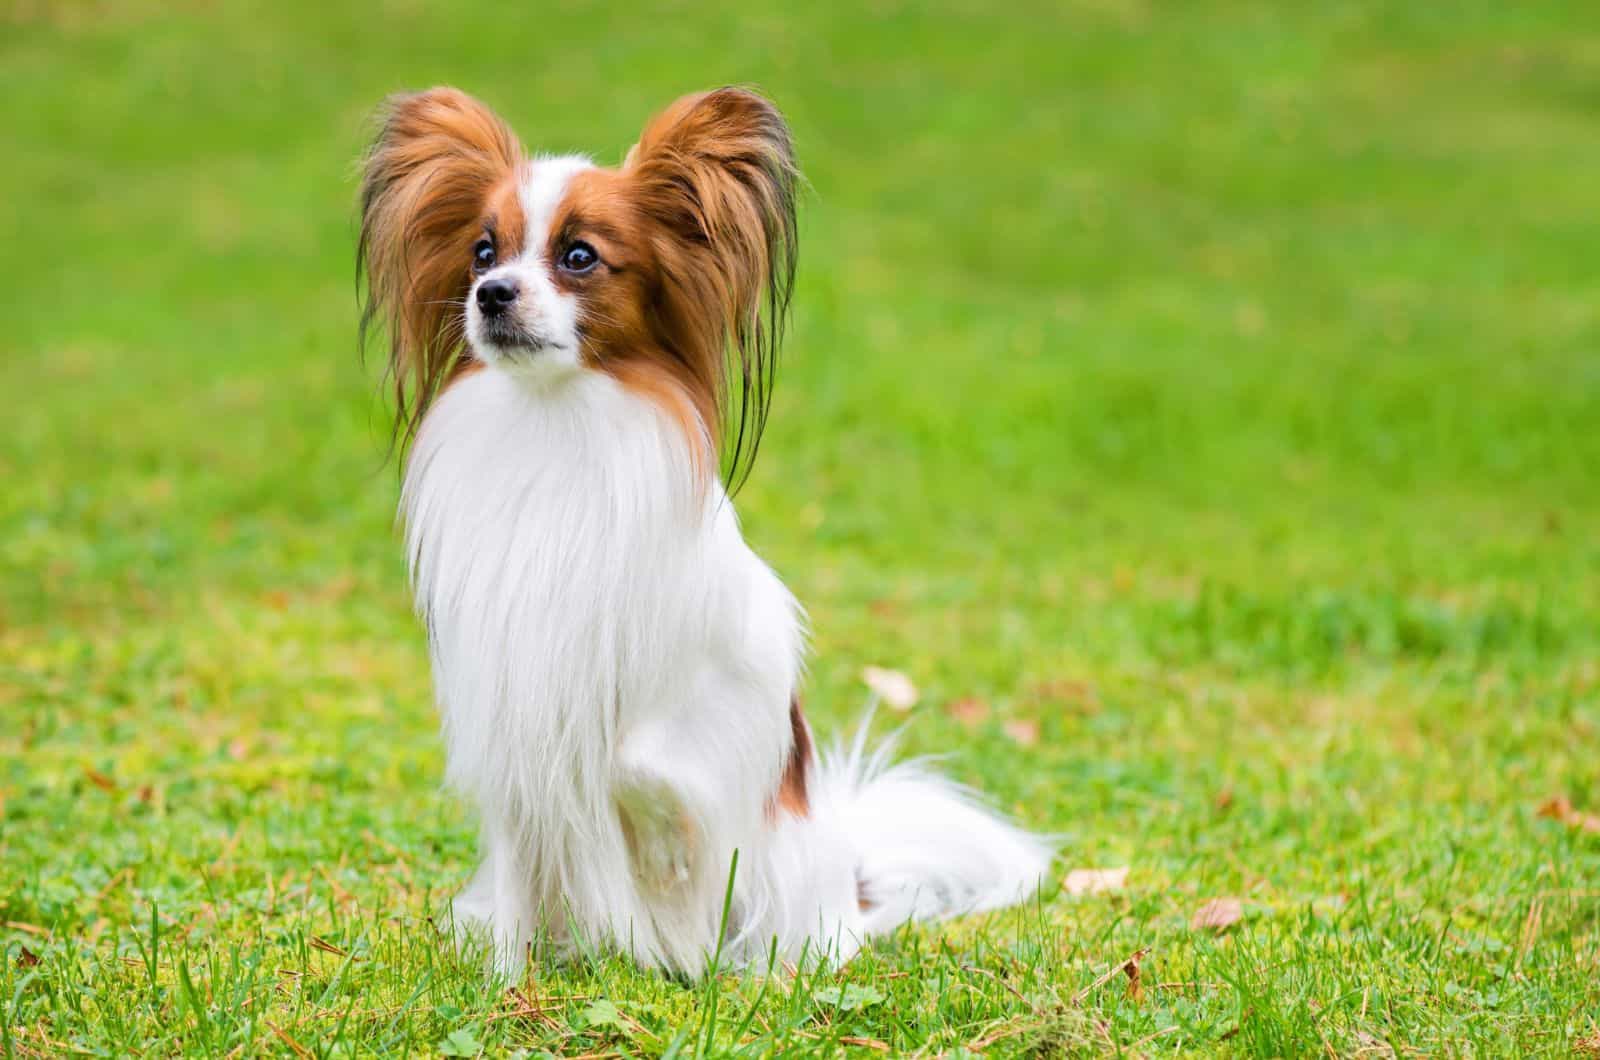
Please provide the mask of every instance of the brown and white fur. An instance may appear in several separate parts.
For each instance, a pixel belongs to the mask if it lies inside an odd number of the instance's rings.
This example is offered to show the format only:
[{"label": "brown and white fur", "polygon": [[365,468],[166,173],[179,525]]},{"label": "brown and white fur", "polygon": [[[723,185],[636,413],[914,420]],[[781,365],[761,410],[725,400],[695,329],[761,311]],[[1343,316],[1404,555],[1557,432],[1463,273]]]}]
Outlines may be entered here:
[{"label": "brown and white fur", "polygon": [[[762,427],[795,264],[795,168],[787,125],[765,98],[734,88],[681,98],[652,121],[617,170],[577,157],[528,157],[500,118],[463,92],[442,88],[392,99],[364,170],[360,256],[369,289],[365,321],[387,331],[402,442],[410,442],[401,506],[418,609],[427,626],[452,782],[480,811],[483,863],[453,904],[456,922],[485,932],[503,969],[519,968],[534,938],[619,948],[645,963],[695,975],[717,949],[736,960],[850,957],[866,936],[906,921],[1001,906],[1028,896],[1049,864],[1048,845],[993,816],[969,793],[914,763],[887,765],[887,748],[816,756],[799,703],[804,619],[791,594],[744,542],[718,467],[747,468]],[[737,850],[726,925],[721,916]]]}]

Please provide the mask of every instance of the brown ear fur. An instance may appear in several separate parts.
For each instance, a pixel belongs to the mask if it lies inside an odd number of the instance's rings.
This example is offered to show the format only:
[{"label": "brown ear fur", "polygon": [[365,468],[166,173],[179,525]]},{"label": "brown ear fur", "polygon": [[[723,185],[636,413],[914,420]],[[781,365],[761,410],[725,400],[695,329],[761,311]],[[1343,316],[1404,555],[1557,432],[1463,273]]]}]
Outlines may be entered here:
[{"label": "brown ear fur", "polygon": [[[361,192],[362,215],[357,272],[365,275],[367,294],[360,327],[363,345],[374,322],[381,322],[388,334],[390,375],[396,396],[395,436],[403,444],[413,436],[428,405],[443,383],[463,365],[463,303],[470,284],[470,255],[497,186],[514,178],[524,154],[514,134],[484,104],[452,88],[435,88],[422,93],[392,97],[384,107],[382,128],[365,161]],[[520,242],[523,237],[520,224],[503,236]]]},{"label": "brown ear fur", "polygon": [[651,224],[662,281],[656,323],[661,343],[687,381],[707,426],[722,442],[730,490],[736,488],[741,466],[747,474],[767,418],[778,351],[791,293],[797,253],[795,203],[797,175],[789,130],[776,108],[761,96],[743,89],[725,88],[679,99],[647,126],[625,164],[624,173],[633,180],[640,208]]}]

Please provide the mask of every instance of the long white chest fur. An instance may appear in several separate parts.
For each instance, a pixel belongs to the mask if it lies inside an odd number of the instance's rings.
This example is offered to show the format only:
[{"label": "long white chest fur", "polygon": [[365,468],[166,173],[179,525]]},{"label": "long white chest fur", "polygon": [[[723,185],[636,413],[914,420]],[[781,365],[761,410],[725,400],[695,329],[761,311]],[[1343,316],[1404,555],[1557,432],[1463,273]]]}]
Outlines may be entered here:
[{"label": "long white chest fur", "polygon": [[[770,805],[791,746],[789,709],[800,666],[802,631],[792,596],[742,541],[731,505],[717,486],[697,486],[686,439],[656,408],[599,373],[573,371],[546,378],[487,368],[454,382],[430,410],[409,461],[401,506],[418,609],[426,622],[447,742],[449,780],[478,805],[483,819],[485,863],[456,904],[457,917],[487,921],[510,960],[539,933],[623,944],[642,958],[683,968],[697,967],[719,907],[734,848],[759,861],[781,830]],[[751,928],[770,886],[758,864],[741,871],[741,914]]]}]

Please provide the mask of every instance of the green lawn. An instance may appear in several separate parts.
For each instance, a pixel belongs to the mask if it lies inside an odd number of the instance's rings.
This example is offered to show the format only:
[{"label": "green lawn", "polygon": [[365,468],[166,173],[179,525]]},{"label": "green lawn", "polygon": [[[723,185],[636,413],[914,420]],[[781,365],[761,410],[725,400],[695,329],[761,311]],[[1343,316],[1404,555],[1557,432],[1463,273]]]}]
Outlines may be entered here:
[{"label": "green lawn", "polygon": [[[0,0],[0,273],[0,1019],[4,1056],[169,1054],[850,1053],[1600,1054],[1600,833],[1582,826],[1600,807],[1600,27],[1592,3],[852,2],[610,11],[584,4],[482,4],[445,17],[421,4]],[[387,91],[453,81],[502,109],[531,146],[618,158],[649,113],[682,92],[728,81],[760,84],[790,115],[808,178],[795,324],[763,454],[739,500],[748,536],[810,608],[816,640],[806,702],[820,731],[840,732],[865,705],[864,664],[902,669],[922,690],[905,739],[1063,843],[1060,870],[1128,867],[1125,886],[881,940],[838,973],[674,983],[609,959],[537,967],[509,993],[451,954],[433,924],[474,858],[471,818],[445,794],[423,639],[408,609],[376,370],[355,351],[354,170],[372,107]],[[1211,898],[1238,898],[1242,918],[1221,931],[1193,925]],[[1555,796],[1575,807],[1564,821],[1538,813]]]}]

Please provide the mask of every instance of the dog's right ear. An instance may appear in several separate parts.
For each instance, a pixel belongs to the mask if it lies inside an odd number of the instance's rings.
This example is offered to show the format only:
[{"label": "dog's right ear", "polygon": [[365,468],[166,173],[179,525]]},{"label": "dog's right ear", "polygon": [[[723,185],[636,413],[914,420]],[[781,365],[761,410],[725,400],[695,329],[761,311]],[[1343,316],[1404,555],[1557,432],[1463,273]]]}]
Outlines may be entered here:
[{"label": "dog's right ear", "polygon": [[357,269],[365,278],[366,298],[360,328],[363,346],[375,322],[387,330],[388,369],[396,397],[394,432],[402,446],[413,437],[433,396],[460,365],[463,357],[465,297],[470,287],[473,247],[487,232],[498,239],[502,256],[523,238],[514,184],[525,155],[513,132],[483,103],[456,89],[440,87],[416,94],[391,97],[381,111],[382,126],[365,160],[361,189],[361,222]]}]

